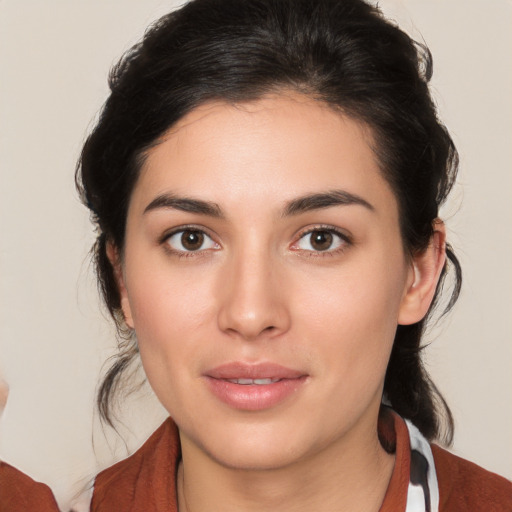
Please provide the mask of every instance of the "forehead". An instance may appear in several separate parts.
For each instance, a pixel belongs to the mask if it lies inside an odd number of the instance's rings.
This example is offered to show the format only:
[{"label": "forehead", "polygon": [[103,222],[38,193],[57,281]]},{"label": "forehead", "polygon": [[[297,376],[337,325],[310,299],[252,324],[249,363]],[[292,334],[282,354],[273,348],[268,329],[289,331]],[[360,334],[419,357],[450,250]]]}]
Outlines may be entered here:
[{"label": "forehead", "polygon": [[318,190],[343,189],[358,195],[364,194],[394,202],[394,196],[381,174],[377,158],[372,148],[373,141],[371,131],[367,126],[336,111],[325,104],[300,94],[280,94],[237,105],[221,102],[212,102],[198,107],[185,116],[168,131],[159,144],[149,150],[132,198],[144,202],[161,193],[192,194],[221,203],[237,203],[254,200],[267,204],[286,201]]}]

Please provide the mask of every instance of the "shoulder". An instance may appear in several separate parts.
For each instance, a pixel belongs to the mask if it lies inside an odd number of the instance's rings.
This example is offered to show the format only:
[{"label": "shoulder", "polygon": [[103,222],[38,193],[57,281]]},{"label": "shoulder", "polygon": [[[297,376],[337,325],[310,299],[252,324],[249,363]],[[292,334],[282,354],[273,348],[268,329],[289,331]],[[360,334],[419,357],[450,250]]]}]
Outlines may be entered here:
[{"label": "shoulder", "polygon": [[60,512],[51,490],[47,485],[36,481],[10,465],[0,461],[0,510],[12,512],[29,512],[33,511],[44,512]]},{"label": "shoulder", "polygon": [[91,504],[91,512],[104,512],[114,510],[125,510],[138,511],[137,505],[141,505],[140,510],[160,510],[159,503],[168,503],[173,501],[175,492],[175,476],[179,454],[179,440],[176,427],[171,419],[167,419],[133,455],[121,461],[98,474],[95,480],[93,497]]},{"label": "shoulder", "polygon": [[440,512],[454,510],[496,512],[512,512],[512,482],[494,473],[488,471],[473,463],[463,459],[443,449],[436,445],[432,445],[432,449],[439,487],[440,499]]}]

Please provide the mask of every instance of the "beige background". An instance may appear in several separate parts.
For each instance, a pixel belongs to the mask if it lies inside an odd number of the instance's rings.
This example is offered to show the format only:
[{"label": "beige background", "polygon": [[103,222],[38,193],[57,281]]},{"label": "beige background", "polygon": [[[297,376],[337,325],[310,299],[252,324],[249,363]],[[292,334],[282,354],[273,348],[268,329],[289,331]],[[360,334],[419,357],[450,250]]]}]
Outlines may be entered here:
[{"label": "beige background", "polygon": [[[113,334],[105,315],[100,314],[87,252],[93,238],[86,211],[78,204],[73,183],[74,165],[86,131],[107,94],[106,79],[109,66],[142,34],[145,26],[177,2],[152,0],[83,1],[57,0],[0,0],[0,373],[10,386],[9,400],[0,421],[0,457],[53,486],[63,506],[74,492],[100,468],[112,462],[111,446],[119,458],[124,452],[123,442],[110,434],[108,443],[93,417],[93,395],[102,363],[113,352]],[[502,0],[381,0],[381,7],[407,30],[428,43],[434,55],[434,91],[441,114],[454,137],[462,157],[460,179],[453,198],[445,213],[451,238],[465,269],[465,287],[455,313],[432,334],[436,339],[427,352],[430,370],[451,406],[456,419],[455,452],[512,479],[512,226],[512,72],[511,1]],[[150,391],[144,390],[126,404],[124,436],[130,446],[137,446],[158,424],[164,413],[152,402]]]}]

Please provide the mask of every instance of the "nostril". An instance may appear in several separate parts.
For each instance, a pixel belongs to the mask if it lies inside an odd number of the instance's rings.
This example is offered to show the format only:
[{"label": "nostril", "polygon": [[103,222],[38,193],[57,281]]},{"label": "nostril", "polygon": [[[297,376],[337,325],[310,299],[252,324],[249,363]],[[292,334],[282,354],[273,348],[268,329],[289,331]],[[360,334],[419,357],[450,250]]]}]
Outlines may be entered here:
[{"label": "nostril", "polygon": [[279,330],[279,328],[275,326],[271,325],[266,327],[260,328],[254,326],[248,325],[238,325],[238,326],[230,328],[225,329],[225,331],[234,336],[237,337],[239,336],[246,340],[250,341],[254,341],[261,338],[270,337],[274,336]]}]

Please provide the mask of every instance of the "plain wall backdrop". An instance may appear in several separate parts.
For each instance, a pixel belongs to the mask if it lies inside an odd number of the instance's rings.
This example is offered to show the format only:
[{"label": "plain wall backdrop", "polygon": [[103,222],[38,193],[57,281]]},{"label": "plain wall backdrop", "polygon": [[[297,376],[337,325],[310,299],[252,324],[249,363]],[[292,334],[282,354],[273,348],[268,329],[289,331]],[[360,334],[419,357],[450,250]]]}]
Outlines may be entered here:
[{"label": "plain wall backdrop", "polygon": [[[123,442],[107,430],[105,436],[94,414],[94,394],[104,360],[114,352],[115,341],[112,327],[100,307],[87,254],[94,237],[86,210],[79,204],[74,188],[74,166],[85,135],[107,94],[107,70],[127,48],[141,37],[146,26],[179,2],[156,0],[78,1],[52,0],[0,0],[0,373],[11,388],[8,402],[0,421],[0,457],[54,488],[62,505],[100,468],[126,454]],[[512,38],[511,34],[512,4],[509,0],[381,0],[380,7],[406,31],[429,45],[434,57],[433,91],[441,116],[453,136],[461,156],[460,179],[444,212],[450,241],[464,266],[464,287],[454,312],[433,331],[427,357],[430,372],[450,405],[456,419],[455,453],[512,479],[512,187]],[[137,447],[157,426],[165,415],[146,387],[126,401],[121,431],[130,448]]]}]

